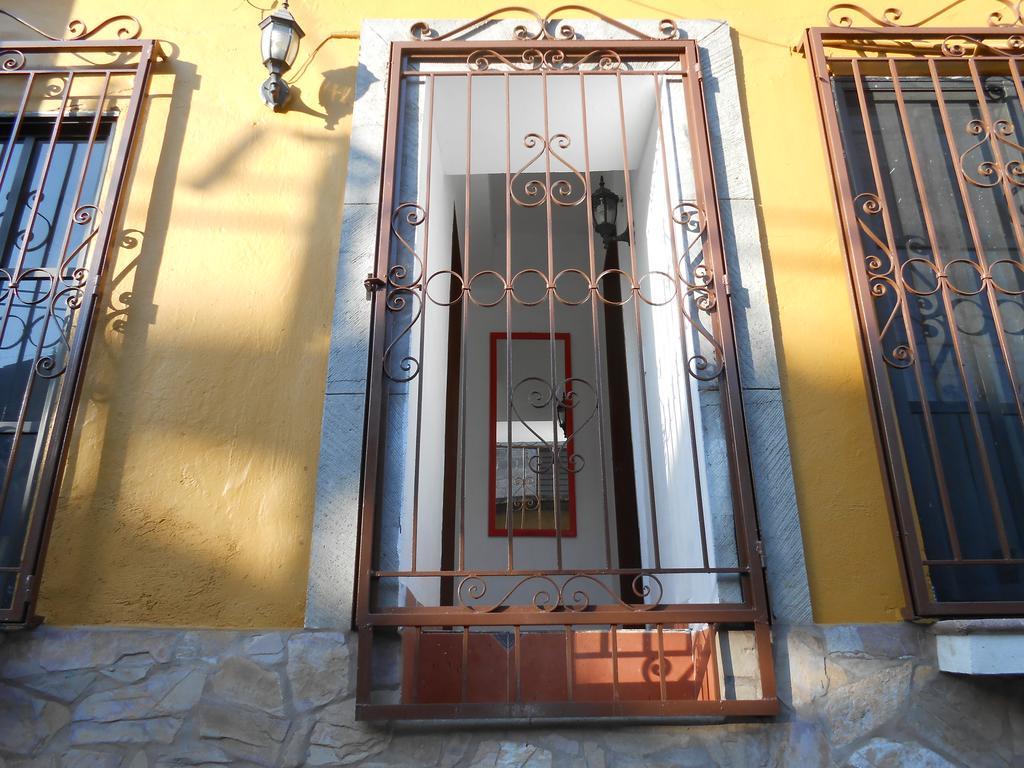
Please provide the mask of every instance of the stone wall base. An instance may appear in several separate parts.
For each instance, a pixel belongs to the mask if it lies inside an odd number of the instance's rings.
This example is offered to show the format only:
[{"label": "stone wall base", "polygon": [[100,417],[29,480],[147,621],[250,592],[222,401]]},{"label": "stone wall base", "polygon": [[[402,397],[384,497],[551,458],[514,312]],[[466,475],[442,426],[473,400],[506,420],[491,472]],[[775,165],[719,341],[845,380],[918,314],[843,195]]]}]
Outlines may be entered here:
[{"label": "stone wall base", "polygon": [[355,637],[349,633],[301,630],[247,632],[218,630],[46,628],[0,635],[0,766],[97,766],[101,768],[168,766],[345,766],[477,768],[609,768],[649,766],[876,766],[1008,766],[1024,764],[1024,680],[982,679],[944,674],[937,669],[934,638],[926,628],[896,624],[780,627],[774,629],[776,663],[783,708],[781,716],[763,721],[678,723],[588,722],[474,724],[424,723],[381,726],[354,722]]}]

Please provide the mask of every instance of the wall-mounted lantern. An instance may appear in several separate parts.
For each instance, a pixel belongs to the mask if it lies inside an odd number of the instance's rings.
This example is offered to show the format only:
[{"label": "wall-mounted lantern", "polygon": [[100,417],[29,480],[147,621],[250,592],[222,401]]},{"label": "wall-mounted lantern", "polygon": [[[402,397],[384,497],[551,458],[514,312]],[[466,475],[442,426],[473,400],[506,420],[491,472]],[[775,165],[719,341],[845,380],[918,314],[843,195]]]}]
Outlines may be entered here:
[{"label": "wall-mounted lantern", "polygon": [[299,41],[305,35],[288,9],[289,3],[285,0],[280,8],[276,9],[260,22],[262,32],[261,47],[263,62],[270,74],[261,87],[261,94],[265,103],[276,111],[281,110],[288,100],[290,90],[282,75],[289,70],[294,63],[299,49]]},{"label": "wall-mounted lantern", "polygon": [[593,192],[591,198],[595,231],[600,235],[606,248],[613,242],[618,241],[627,242],[629,238],[628,233],[628,228],[621,233],[617,235],[617,213],[620,200],[619,196],[606,187],[601,175],[598,189]]}]

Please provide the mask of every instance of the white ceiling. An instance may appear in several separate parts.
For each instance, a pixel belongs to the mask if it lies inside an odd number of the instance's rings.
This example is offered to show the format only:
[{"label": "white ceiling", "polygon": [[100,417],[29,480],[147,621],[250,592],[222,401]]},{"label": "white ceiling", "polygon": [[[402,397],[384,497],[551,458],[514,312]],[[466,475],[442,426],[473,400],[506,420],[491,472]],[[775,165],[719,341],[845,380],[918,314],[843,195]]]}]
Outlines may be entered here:
[{"label": "white ceiling", "polygon": [[[593,76],[582,78],[578,75],[550,75],[545,78],[513,76],[507,78],[511,120],[506,131],[506,78],[493,76],[477,77],[436,77],[433,125],[434,136],[444,174],[464,174],[466,170],[466,152],[468,83],[472,82],[472,145],[470,173],[506,173],[506,146],[510,151],[510,172],[514,174],[533,158],[541,155],[528,166],[527,172],[540,173],[546,168],[540,143],[530,149],[523,144],[529,133],[552,136],[552,149],[582,173],[585,167],[582,94],[585,87],[589,167],[592,171],[623,169],[624,162],[618,78],[611,76]],[[622,76],[622,108],[630,169],[636,169],[651,136],[655,113],[655,83],[652,77]],[[570,145],[563,150],[555,141],[556,134],[565,134]],[[552,156],[551,172],[556,173],[568,171]],[[547,99],[547,128],[545,132],[545,86]]]}]

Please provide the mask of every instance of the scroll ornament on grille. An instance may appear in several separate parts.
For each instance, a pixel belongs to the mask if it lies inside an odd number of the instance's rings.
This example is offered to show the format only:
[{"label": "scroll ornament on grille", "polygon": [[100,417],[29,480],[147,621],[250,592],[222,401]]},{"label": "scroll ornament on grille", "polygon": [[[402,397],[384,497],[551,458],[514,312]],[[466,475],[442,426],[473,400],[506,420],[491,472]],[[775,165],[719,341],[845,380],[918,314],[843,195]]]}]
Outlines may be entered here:
[{"label": "scroll ornament on grille", "polygon": [[[94,205],[81,205],[72,213],[64,239],[64,250],[69,250],[74,227],[89,227],[76,246],[62,257],[57,270],[32,267],[13,273],[0,267],[0,300],[13,306],[34,307],[44,310],[39,318],[17,331],[18,343],[29,342],[35,345],[36,353],[33,367],[35,374],[41,378],[56,378],[67,370],[67,353],[71,347],[70,330],[74,313],[81,308],[85,295],[85,288],[89,273],[84,267],[78,266],[82,254],[90,245],[98,233],[99,208]],[[44,219],[47,226],[44,236],[36,237],[20,230],[15,237],[15,247],[27,253],[38,250],[50,241],[52,224]],[[29,198],[29,205],[35,196],[34,192]]]},{"label": "scroll ornament on grille", "polygon": [[903,276],[892,248],[875,231],[874,217],[880,217],[884,212],[882,202],[875,193],[862,193],[853,200],[858,212],[857,217],[858,225],[867,241],[865,245],[865,266],[871,296],[879,303],[891,302],[892,306],[881,325],[878,334],[884,362],[893,368],[906,368],[914,364],[915,358],[912,348],[906,343],[898,342],[887,350],[887,340],[897,328],[902,327],[903,338],[910,339],[913,330],[909,327],[905,286]]},{"label": "scroll ornament on grille", "polygon": [[578,71],[589,68],[596,70],[609,71],[626,68],[621,56],[613,50],[600,50],[574,56],[562,50],[541,50],[533,48],[525,51],[517,57],[512,58],[491,49],[483,49],[470,53],[466,60],[470,68],[477,71],[500,69],[517,72],[526,72],[546,70],[561,72]]},{"label": "scroll ornament on grille", "polygon": [[[513,201],[519,206],[528,208],[540,206],[549,200],[560,207],[576,207],[587,199],[586,182],[581,172],[566,160],[558,151],[568,149],[571,145],[571,140],[567,135],[559,133],[546,140],[541,134],[531,132],[524,137],[523,143],[526,148],[531,150],[539,146],[537,153],[518,169],[509,181],[509,193]],[[536,179],[528,181],[524,186],[522,196],[518,195],[515,188],[517,180],[537,161],[546,154],[559,161],[579,182],[580,188],[574,193],[571,181],[563,179],[556,180],[548,187],[544,182]]]},{"label": "scroll ornament on grille", "polygon": [[960,155],[959,170],[963,179],[975,187],[986,188],[996,187],[1003,181],[1018,187],[1024,187],[1024,163],[1020,158],[1004,162],[997,160],[982,160],[976,167],[977,172],[982,178],[975,177],[969,169],[970,163],[967,157],[981,150],[984,145],[989,145],[994,157],[1000,157],[1002,151],[1010,151],[1024,156],[1024,146],[1011,139],[1015,134],[1014,126],[1009,120],[1001,119],[991,123],[977,119],[971,119],[966,125],[965,132],[981,138]]},{"label": "scroll ornament on grille", "polygon": [[121,13],[107,18],[90,28],[83,20],[73,19],[67,26],[64,37],[53,36],[18,16],[1,8],[0,14],[7,17],[44,38],[54,42],[62,42],[81,41],[95,39],[101,31],[113,34],[117,39],[126,40],[139,39],[142,32],[141,22],[134,16]]},{"label": "scroll ornament on grille", "polygon": [[[410,382],[419,374],[420,361],[410,354],[404,354],[400,345],[408,343],[412,331],[422,316],[423,261],[408,237],[402,235],[403,225],[412,229],[422,226],[427,220],[427,213],[423,207],[415,203],[407,202],[399,205],[392,214],[391,231],[398,245],[397,262],[390,267],[382,287],[386,288],[385,306],[387,310],[399,317],[400,328],[385,349],[384,358],[384,368],[386,377],[398,383]],[[371,278],[366,283],[370,289]],[[402,315],[412,315],[406,319]]]},{"label": "scroll ornament on grille", "polygon": [[560,584],[552,576],[544,574],[533,574],[521,577],[496,602],[490,603],[485,601],[488,591],[488,584],[485,577],[473,574],[465,576],[459,583],[457,594],[459,602],[471,611],[479,613],[488,613],[512,606],[510,599],[526,585],[531,584],[535,590],[530,597],[530,605],[536,610],[549,613],[561,609],[573,612],[582,612],[591,608],[591,594],[587,588],[596,586],[598,594],[605,593],[616,606],[639,612],[650,611],[660,606],[663,594],[663,586],[655,574],[638,574],[632,579],[631,587],[634,597],[645,602],[627,603],[600,578],[592,574],[576,573]]},{"label": "scroll ornament on grille", "polygon": [[[703,211],[693,202],[685,201],[677,204],[671,211],[672,220],[683,230],[683,249],[678,261],[676,278],[682,287],[684,295],[680,310],[690,326],[711,347],[712,361],[703,352],[692,355],[686,362],[691,375],[701,381],[710,381],[719,377],[724,370],[723,347],[714,334],[703,323],[697,313],[711,314],[717,309],[713,270],[705,263],[703,247],[707,225]],[[686,274],[692,277],[688,281]]]},{"label": "scroll ornament on grille", "polygon": [[[850,28],[872,26],[887,28],[908,28],[921,27],[937,19],[961,2],[952,2],[913,22],[905,22],[903,9],[894,6],[887,7],[878,14],[858,4],[845,2],[833,5],[826,12],[828,26]],[[993,27],[1011,27],[1024,24],[1024,1],[998,0],[999,4],[1006,7],[1002,10],[995,10],[988,14],[987,25]]]},{"label": "scroll ornament on grille", "polygon": [[[536,438],[538,443],[548,446],[550,459],[542,460],[539,454],[530,458],[529,467],[534,474],[553,472],[555,465],[564,466],[569,473],[575,474],[582,470],[585,461],[581,455],[564,450],[562,445],[570,445],[574,438],[590,425],[598,413],[598,402],[595,388],[587,380],[577,377],[567,379],[557,387],[539,377],[532,376],[521,379],[513,386],[509,400],[513,414],[521,425]],[[549,413],[556,411],[565,431],[562,440],[552,442],[536,431],[532,425],[537,422],[522,413],[527,408]],[[570,413],[574,416],[572,431],[567,430]]]},{"label": "scroll ornament on grille", "polygon": [[467,35],[503,19],[509,14],[518,14],[529,17],[535,25],[533,29],[522,23],[515,26],[513,36],[519,40],[573,40],[579,37],[575,28],[561,19],[560,14],[567,12],[582,13],[602,21],[640,40],[671,40],[679,38],[679,29],[673,20],[663,19],[658,22],[660,37],[654,37],[593,9],[579,5],[564,5],[553,9],[543,16],[532,9],[519,6],[511,6],[499,8],[458,27],[443,33],[432,29],[428,23],[420,20],[411,26],[410,33],[414,39],[427,42],[456,39],[463,35]]}]

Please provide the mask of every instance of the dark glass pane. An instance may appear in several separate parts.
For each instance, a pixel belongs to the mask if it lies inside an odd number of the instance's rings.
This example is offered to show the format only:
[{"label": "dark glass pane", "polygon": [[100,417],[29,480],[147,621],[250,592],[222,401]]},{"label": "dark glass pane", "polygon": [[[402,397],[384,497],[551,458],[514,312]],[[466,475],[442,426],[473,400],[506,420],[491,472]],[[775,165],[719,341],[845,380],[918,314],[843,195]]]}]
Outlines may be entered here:
[{"label": "dark glass pane", "polygon": [[[10,161],[0,192],[4,205],[0,225],[0,471],[3,475],[0,497],[0,567],[20,567],[25,554],[26,536],[39,503],[46,502],[46,488],[40,471],[54,426],[55,407],[62,388],[78,324],[84,277],[77,269],[85,265],[89,243],[99,224],[97,205],[108,132],[105,125],[90,153],[87,142],[91,121],[69,121],[51,145],[52,121],[42,120],[24,125],[11,150]],[[13,576],[0,579],[0,599],[9,603],[15,586]],[[0,127],[10,143],[10,125]]]},{"label": "dark glass pane", "polygon": [[[859,92],[853,78],[838,78],[836,96],[866,261],[864,267],[871,290],[889,387],[899,429],[901,457],[910,487],[926,560],[988,560],[1024,557],[1024,424],[1015,385],[1022,378],[1024,305],[1016,292],[1022,288],[1021,240],[1012,209],[1020,207],[1018,186],[1003,180],[1022,153],[998,140],[994,132],[1020,143],[1020,106],[1011,80],[995,76],[982,80],[983,108],[971,77],[944,77],[938,94],[929,77],[902,77],[897,90],[891,78],[863,78]],[[931,567],[929,579],[938,601],[1022,600],[1019,568],[979,566]]]}]

